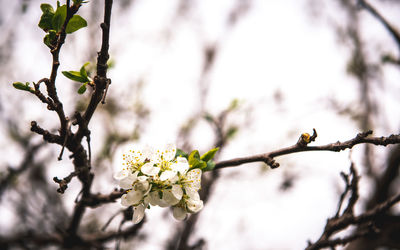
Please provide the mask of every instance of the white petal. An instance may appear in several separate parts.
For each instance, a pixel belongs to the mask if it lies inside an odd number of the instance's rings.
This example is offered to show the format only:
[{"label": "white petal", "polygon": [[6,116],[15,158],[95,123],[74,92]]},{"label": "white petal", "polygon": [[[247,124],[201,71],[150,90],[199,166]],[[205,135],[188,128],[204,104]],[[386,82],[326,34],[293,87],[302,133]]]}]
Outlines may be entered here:
[{"label": "white petal", "polygon": [[147,145],[143,148],[142,153],[145,161],[145,159],[147,159],[152,160],[152,159],[154,156],[154,148],[153,148],[148,145]]},{"label": "white petal", "polygon": [[177,157],[177,163],[187,163],[188,165],[188,160],[184,157]]},{"label": "white petal", "polygon": [[140,163],[143,163],[146,158],[146,155],[141,151],[143,151],[142,149],[138,147],[134,147],[134,148],[127,153],[126,152],[125,160],[128,164],[128,165]]},{"label": "white petal", "polygon": [[144,164],[141,168],[141,171],[142,173],[147,175],[148,176],[154,176],[158,174],[160,170],[160,168],[156,167],[153,166],[153,163],[148,163]]},{"label": "white petal", "polygon": [[168,207],[171,205],[166,201],[164,195],[165,197],[165,192],[163,192],[162,196],[164,197],[161,199],[159,199],[158,204],[158,206],[163,207]]},{"label": "white petal", "polygon": [[148,181],[144,180],[146,181],[141,181],[137,182],[134,186],[134,190],[137,191],[143,192],[141,193],[143,194],[148,191],[150,185]]},{"label": "white petal", "polygon": [[173,176],[175,177],[169,179],[169,182],[174,183],[178,182],[179,180],[179,179],[178,175]]},{"label": "white petal", "polygon": [[[178,156],[178,160],[177,163],[174,164],[170,167],[175,171],[182,173],[180,174],[185,174],[189,168],[189,165],[186,159],[187,158],[179,157]],[[180,162],[179,159],[180,158],[181,158],[185,160],[186,161],[181,160]]]},{"label": "white petal", "polygon": [[124,179],[124,178],[128,177],[128,176],[130,173],[130,171],[125,169],[125,170],[120,171],[114,174],[114,178],[118,180]]},{"label": "white petal", "polygon": [[177,207],[173,207],[173,215],[175,219],[179,220],[183,220],[187,217],[187,213],[186,212],[183,208]]},{"label": "white petal", "polygon": [[196,200],[188,199],[186,205],[187,203],[187,208],[190,212],[195,213],[196,213],[202,209],[203,207],[203,201],[201,200]]},{"label": "white petal", "polygon": [[140,176],[138,176],[137,179],[140,183],[141,182],[148,181],[146,180],[150,177],[142,175]]},{"label": "white petal", "polygon": [[172,190],[165,190],[163,193],[162,201],[163,201],[169,205],[170,206],[176,205],[180,200],[181,199],[177,199],[175,196],[171,191]]},{"label": "white petal", "polygon": [[129,203],[126,197],[128,195],[126,194],[125,194],[121,196],[121,205],[126,206],[130,206],[133,205]]},{"label": "white petal", "polygon": [[167,144],[163,153],[163,159],[166,161],[171,161],[175,158],[176,152],[176,146],[173,144]]},{"label": "white petal", "polygon": [[145,206],[142,204],[139,205],[135,207],[134,206],[133,223],[136,224],[137,224],[141,222],[144,216],[145,212]]},{"label": "white petal", "polygon": [[200,200],[200,197],[198,192],[197,191],[197,190],[187,187],[185,187],[186,194],[191,198],[189,199],[196,200]]},{"label": "white petal", "polygon": [[160,201],[161,200],[159,196],[158,191],[152,191],[154,192],[150,192],[149,195],[145,198],[148,198],[148,202],[152,205],[155,206],[159,205]]},{"label": "white petal", "polygon": [[196,168],[197,169],[190,170],[186,175],[186,185],[190,187],[191,188],[195,189],[196,191],[200,189],[201,185],[201,175],[202,171],[200,169]]},{"label": "white petal", "polygon": [[158,206],[162,207],[163,208],[171,206],[168,204],[168,203],[161,199],[159,202]]},{"label": "white petal", "polygon": [[152,184],[150,184],[146,191],[142,194],[145,196],[147,196],[151,190],[152,186]]},{"label": "white petal", "polygon": [[169,170],[165,170],[167,171],[162,172],[160,176],[160,180],[163,181],[172,179],[176,176],[176,172]]},{"label": "white petal", "polygon": [[122,188],[127,189],[131,189],[133,185],[133,184],[136,180],[137,179],[136,174],[131,174],[125,178],[120,180],[119,185]]},{"label": "white petal", "polygon": [[175,197],[176,199],[181,200],[183,195],[183,191],[181,186],[179,185],[173,185],[172,188],[171,193],[172,191],[172,193]]},{"label": "white petal", "polygon": [[128,192],[126,195],[126,199],[127,203],[131,205],[138,204],[141,200],[143,197],[143,193],[139,191],[131,190],[133,191]]}]

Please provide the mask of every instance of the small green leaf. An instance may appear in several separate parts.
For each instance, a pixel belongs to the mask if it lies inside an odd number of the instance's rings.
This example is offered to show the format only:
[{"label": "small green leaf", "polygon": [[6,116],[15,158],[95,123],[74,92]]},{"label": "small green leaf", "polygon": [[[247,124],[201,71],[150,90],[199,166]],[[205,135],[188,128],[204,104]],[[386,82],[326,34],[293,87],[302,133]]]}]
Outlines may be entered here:
[{"label": "small green leaf", "polygon": [[52,22],[54,15],[54,11],[51,5],[49,4],[41,4],[41,6],[40,7],[43,13],[39,22],[38,26],[46,32],[49,30],[53,29],[53,25]]},{"label": "small green leaf", "polygon": [[200,161],[200,156],[198,150],[195,150],[191,152],[188,158],[189,164],[193,166],[198,162]]},{"label": "small green leaf", "polygon": [[14,88],[21,90],[27,91],[33,93],[35,92],[34,89],[29,86],[29,82],[26,82],[25,84],[21,82],[14,82],[13,85]]},{"label": "small green leaf", "polygon": [[212,158],[216,155],[215,154],[219,149],[220,148],[216,148],[209,150],[209,151],[202,155],[200,159],[206,162],[207,162],[212,159],[214,159]]},{"label": "small green leaf", "polygon": [[40,7],[43,13],[48,13],[46,12],[54,13],[54,11],[53,7],[49,4],[46,4],[44,3],[40,5]]},{"label": "small green leaf", "polygon": [[181,149],[177,149],[176,152],[175,158],[176,157],[186,157],[184,158],[188,159],[188,154],[182,150]]},{"label": "small green leaf", "polygon": [[53,29],[54,29],[58,32],[60,31],[65,21],[67,13],[67,6],[65,5],[61,5],[63,6],[59,6],[56,11],[52,20],[52,25]]},{"label": "small green leaf", "polygon": [[85,78],[88,79],[87,71],[86,71],[85,67],[89,65],[90,63],[91,62],[87,62],[81,67],[80,71],[80,75]]},{"label": "small green leaf", "polygon": [[49,33],[45,36],[43,41],[49,48],[53,48],[56,42],[57,37],[56,32],[55,30],[49,30]]},{"label": "small green leaf", "polygon": [[215,163],[211,160],[207,162],[207,166],[203,169],[201,170],[204,172],[213,170],[215,167]]},{"label": "small green leaf", "polygon": [[82,28],[87,26],[87,23],[85,19],[78,15],[74,15],[69,21],[66,28],[66,33],[72,33]]},{"label": "small green leaf", "polygon": [[81,75],[81,72],[75,71],[62,71],[62,74],[66,77],[74,81],[81,82],[81,83],[85,83],[89,81],[89,80],[86,75],[86,77]]},{"label": "small green leaf", "polygon": [[78,90],[78,92],[77,90],[78,94],[83,94],[86,90],[86,84],[88,83],[84,83]]},{"label": "small green leaf", "polygon": [[197,168],[202,169],[207,167],[207,163],[205,161],[201,160],[200,161],[200,156],[198,150],[195,150],[191,152],[188,158],[189,166],[190,164],[190,169],[192,169]]},{"label": "small green leaf", "polygon": [[197,163],[192,166],[191,165],[191,169],[198,168],[203,169],[207,167],[207,163],[205,161],[201,161],[201,160],[197,162],[195,162]]}]

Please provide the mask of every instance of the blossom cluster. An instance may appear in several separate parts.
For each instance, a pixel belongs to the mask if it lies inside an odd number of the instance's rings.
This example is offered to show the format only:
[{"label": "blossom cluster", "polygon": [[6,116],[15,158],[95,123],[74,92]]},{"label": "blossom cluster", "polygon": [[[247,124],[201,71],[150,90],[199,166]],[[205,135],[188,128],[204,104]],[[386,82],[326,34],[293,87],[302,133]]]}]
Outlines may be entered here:
[{"label": "blossom cluster", "polygon": [[119,186],[124,189],[127,189],[127,193],[123,194],[121,198],[121,204],[124,206],[133,206],[134,210],[133,219],[134,224],[138,223],[143,219],[146,208],[150,208],[150,205],[154,206],[167,207],[171,206],[173,209],[173,216],[178,220],[184,220],[189,213],[195,213],[199,211],[203,208],[203,201],[201,200],[198,192],[201,186],[201,178],[202,170],[198,168],[191,169],[188,160],[184,157],[176,157],[176,148],[174,144],[169,144],[162,150],[158,150],[148,147],[137,150],[131,150],[122,156],[124,161],[122,170],[114,175],[115,179],[119,180]]}]

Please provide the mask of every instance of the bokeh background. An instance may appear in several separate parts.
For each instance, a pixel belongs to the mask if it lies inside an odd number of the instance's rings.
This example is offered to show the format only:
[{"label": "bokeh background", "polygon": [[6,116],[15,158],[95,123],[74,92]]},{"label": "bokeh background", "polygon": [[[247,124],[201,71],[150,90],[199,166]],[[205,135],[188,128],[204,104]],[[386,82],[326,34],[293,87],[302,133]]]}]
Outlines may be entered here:
[{"label": "bokeh background", "polygon": [[[216,145],[221,146],[218,161],[272,151],[296,143],[301,133],[317,130],[318,135],[315,146],[353,138],[359,132],[372,129],[377,137],[399,132],[399,96],[400,92],[399,45],[381,22],[353,0],[284,0],[168,0],[114,0],[110,44],[111,65],[108,75],[112,80],[105,105],[99,107],[90,125],[93,157],[92,166],[96,175],[93,192],[108,193],[118,186],[112,175],[121,167],[122,153],[133,145],[162,145],[170,141],[186,151],[197,149],[204,153]],[[193,223],[187,242],[202,249],[300,249],[307,246],[307,240],[316,240],[322,232],[327,218],[335,214],[339,197],[344,187],[339,172],[347,172],[352,159],[361,176],[359,212],[371,205],[378,183],[387,170],[390,157],[398,157],[400,150],[395,146],[384,148],[359,146],[339,153],[325,152],[292,154],[275,159],[282,167],[272,170],[264,164],[249,164],[220,170],[205,177],[210,189],[204,209]],[[64,178],[74,169],[67,155],[57,162],[60,147],[43,143],[41,137],[29,131],[32,120],[55,132],[58,128],[58,118],[32,95],[13,89],[12,81],[35,82],[51,73],[51,55],[42,41],[44,33],[37,25],[41,14],[40,3],[45,2],[55,5],[57,1],[20,0],[14,1],[0,0],[0,215],[0,234],[6,236],[29,230],[47,233],[58,229],[53,225],[64,225],[73,208],[75,199],[80,190],[80,183],[74,179],[63,196],[56,192],[57,184],[52,181],[53,177]],[[82,6],[80,13],[88,22],[88,27],[68,36],[60,57],[60,71],[77,70],[88,60],[94,67],[101,40],[99,24],[102,19],[103,1],[92,0]],[[174,249],[187,231],[188,222],[176,222],[168,209],[152,208],[146,212],[146,223],[137,234],[121,242],[121,249]],[[57,88],[67,114],[72,115],[75,109],[81,110],[88,103],[90,91],[82,95],[76,93],[79,85],[58,74]],[[123,207],[117,202],[89,210],[83,220],[83,231],[96,232]],[[400,2],[393,0],[370,0],[371,4],[395,27],[400,27]],[[398,190],[399,178],[396,169],[386,195]],[[116,230],[122,218],[117,216],[106,229]],[[110,249],[114,247],[115,242],[109,242]]]}]

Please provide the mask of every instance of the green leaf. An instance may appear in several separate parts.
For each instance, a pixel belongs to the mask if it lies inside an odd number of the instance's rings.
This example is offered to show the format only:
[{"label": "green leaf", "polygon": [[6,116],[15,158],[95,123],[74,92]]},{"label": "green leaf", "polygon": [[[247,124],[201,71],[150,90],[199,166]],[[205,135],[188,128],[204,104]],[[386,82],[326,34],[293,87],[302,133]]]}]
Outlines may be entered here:
[{"label": "green leaf", "polygon": [[188,159],[188,154],[182,150],[181,149],[177,149],[176,152],[175,158],[178,157],[186,157],[184,158]]},{"label": "green leaf", "polygon": [[193,166],[198,162],[200,161],[200,156],[198,150],[195,150],[191,152],[188,158],[189,164]]},{"label": "green leaf", "polygon": [[206,168],[207,167],[207,163],[203,161],[199,161],[198,163],[193,166],[193,168],[197,168],[201,169],[201,170]]},{"label": "green leaf", "polygon": [[45,36],[43,41],[49,48],[53,48],[56,42],[57,37],[56,32],[55,30],[50,30],[48,34]]},{"label": "green leaf", "polygon": [[26,82],[25,84],[21,82],[14,82],[13,85],[13,87],[20,90],[27,91],[33,93],[35,92],[34,89],[29,86],[29,82]]},{"label": "green leaf", "polygon": [[84,83],[78,90],[78,92],[77,90],[78,94],[83,94],[86,90],[86,84],[88,83]]},{"label": "green leaf", "polygon": [[86,77],[81,75],[81,72],[75,71],[62,71],[62,74],[66,77],[74,81],[81,82],[81,83],[85,83],[89,81],[89,80],[86,75]]},{"label": "green leaf", "polygon": [[201,170],[204,172],[213,170],[215,167],[215,163],[211,160],[207,162],[207,166],[203,169]]},{"label": "green leaf", "polygon": [[60,31],[65,21],[67,13],[67,6],[65,5],[61,5],[63,6],[58,7],[56,11],[52,20],[52,25],[53,29],[54,29],[58,32]]},{"label": "green leaf", "polygon": [[88,77],[87,72],[85,68],[87,66],[91,63],[90,62],[86,62],[81,68],[80,71],[80,75],[85,78],[88,79],[88,81],[89,81]]},{"label": "green leaf", "polygon": [[209,151],[202,155],[200,159],[206,162],[207,162],[212,159],[214,159],[212,158],[216,155],[215,154],[219,149],[220,148],[216,148],[209,150]]},{"label": "green leaf", "polygon": [[41,6],[40,7],[43,13],[39,22],[38,26],[46,32],[49,30],[53,29],[53,25],[52,22],[54,15],[54,11],[51,5],[49,4],[41,4]]},{"label": "green leaf", "polygon": [[46,12],[54,13],[54,11],[53,7],[49,4],[46,4],[44,3],[40,5],[40,7],[43,13],[48,13]]},{"label": "green leaf", "polygon": [[72,33],[82,28],[87,26],[87,23],[85,19],[78,15],[74,15],[69,21],[66,28],[66,33]]}]

